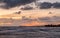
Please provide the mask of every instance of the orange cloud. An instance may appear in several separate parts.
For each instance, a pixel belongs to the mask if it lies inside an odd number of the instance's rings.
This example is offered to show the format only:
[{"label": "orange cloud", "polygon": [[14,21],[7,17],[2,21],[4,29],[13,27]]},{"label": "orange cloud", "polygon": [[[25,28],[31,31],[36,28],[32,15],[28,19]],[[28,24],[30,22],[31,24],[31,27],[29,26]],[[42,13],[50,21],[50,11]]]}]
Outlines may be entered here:
[{"label": "orange cloud", "polygon": [[34,21],[25,23],[21,24],[24,26],[42,26],[46,23],[36,22],[38,21]]}]

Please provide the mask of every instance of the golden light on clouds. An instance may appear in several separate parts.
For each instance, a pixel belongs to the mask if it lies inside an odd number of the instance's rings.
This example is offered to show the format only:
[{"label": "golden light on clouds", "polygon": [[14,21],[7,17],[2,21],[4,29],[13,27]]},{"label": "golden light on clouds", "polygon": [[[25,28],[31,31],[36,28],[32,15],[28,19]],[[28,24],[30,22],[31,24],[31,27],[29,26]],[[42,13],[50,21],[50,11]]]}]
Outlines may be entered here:
[{"label": "golden light on clouds", "polygon": [[[0,18],[5,18],[10,19],[10,18],[18,20],[18,19],[22,19],[22,16],[28,17],[31,16],[31,18],[36,18],[41,17],[39,18],[43,17],[41,18],[46,17],[59,16],[60,16],[60,12],[59,14],[60,10],[60,9],[39,9],[27,10],[20,10],[20,8],[14,7],[16,8],[8,9],[9,10],[4,9],[0,9]],[[32,26],[38,26],[47,24],[47,22],[43,22],[31,21],[33,22],[28,22],[20,24],[17,23],[17,25]],[[0,24],[5,25],[9,25],[10,26],[14,25],[14,23],[0,23]],[[15,12],[19,12],[17,11],[21,11],[21,14],[14,14]],[[52,12],[52,14],[49,14],[49,12]]]},{"label": "golden light on clouds", "polygon": [[30,21],[32,22],[27,22],[20,25],[24,26],[44,26],[46,23],[34,21]]}]

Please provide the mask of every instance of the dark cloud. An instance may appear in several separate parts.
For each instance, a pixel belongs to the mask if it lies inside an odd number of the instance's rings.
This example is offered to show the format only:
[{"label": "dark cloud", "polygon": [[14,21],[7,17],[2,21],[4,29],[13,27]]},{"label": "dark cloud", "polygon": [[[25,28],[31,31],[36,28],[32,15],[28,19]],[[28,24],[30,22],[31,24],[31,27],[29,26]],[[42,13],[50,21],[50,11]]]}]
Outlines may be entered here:
[{"label": "dark cloud", "polygon": [[60,2],[55,2],[57,3],[53,3],[53,8],[60,8]]},{"label": "dark cloud", "polygon": [[39,3],[39,8],[42,9],[48,9],[52,7],[52,3],[48,2],[42,2],[44,3]]},{"label": "dark cloud", "polygon": [[60,8],[60,2],[53,2],[55,3],[47,2],[37,2],[37,6],[41,9],[45,9],[54,8]]},{"label": "dark cloud", "polygon": [[21,10],[32,10],[34,8],[30,6],[24,6],[26,7],[22,7]]},{"label": "dark cloud", "polygon": [[0,0],[0,2],[2,2],[6,4],[4,7],[5,8],[11,8],[17,6],[23,5],[36,1],[34,0]]}]

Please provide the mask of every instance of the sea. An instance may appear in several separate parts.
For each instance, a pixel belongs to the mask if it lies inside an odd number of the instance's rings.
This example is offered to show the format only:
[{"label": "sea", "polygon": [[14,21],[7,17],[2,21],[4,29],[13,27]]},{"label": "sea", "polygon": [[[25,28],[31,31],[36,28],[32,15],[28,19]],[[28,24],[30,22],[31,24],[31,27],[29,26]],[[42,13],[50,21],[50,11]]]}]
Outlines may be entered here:
[{"label": "sea", "polygon": [[1,27],[0,28],[0,38],[60,38],[60,27],[40,27],[38,26],[34,27],[32,26],[30,27],[26,26],[28,27],[24,26],[10,26],[8,27],[4,26],[6,27],[3,26]]}]

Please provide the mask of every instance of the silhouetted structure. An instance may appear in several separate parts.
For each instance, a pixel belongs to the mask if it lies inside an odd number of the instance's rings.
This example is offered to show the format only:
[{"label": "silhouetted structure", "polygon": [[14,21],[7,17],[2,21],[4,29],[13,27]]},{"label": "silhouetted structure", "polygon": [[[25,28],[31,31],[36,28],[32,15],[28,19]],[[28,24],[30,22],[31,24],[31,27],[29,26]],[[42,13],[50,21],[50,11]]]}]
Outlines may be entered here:
[{"label": "silhouetted structure", "polygon": [[60,27],[60,24],[56,25],[50,24],[52,25],[45,25],[45,27]]}]

